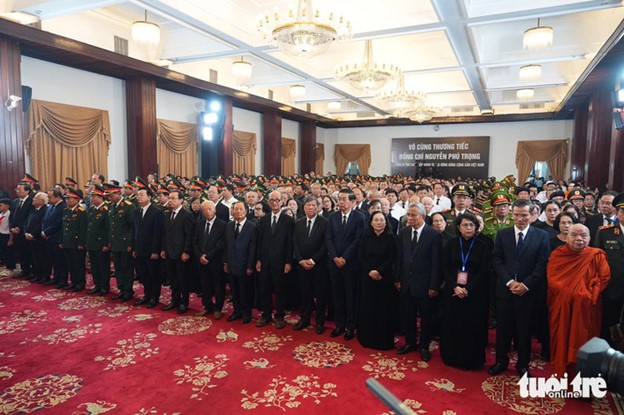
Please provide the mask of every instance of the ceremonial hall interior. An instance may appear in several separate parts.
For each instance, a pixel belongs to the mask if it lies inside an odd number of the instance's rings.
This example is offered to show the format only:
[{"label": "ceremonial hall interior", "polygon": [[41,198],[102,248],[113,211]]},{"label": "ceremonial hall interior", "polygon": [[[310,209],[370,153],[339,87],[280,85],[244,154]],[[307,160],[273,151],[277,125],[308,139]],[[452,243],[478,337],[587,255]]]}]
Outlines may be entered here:
[{"label": "ceremonial hall interior", "polygon": [[[402,170],[400,143],[471,143],[485,178],[515,176],[518,184],[555,156],[561,161],[556,171],[546,171],[553,179],[577,181],[620,193],[624,188],[624,2],[617,0],[337,0],[2,0],[0,8],[0,188],[15,198],[14,188],[27,173],[37,178],[44,191],[71,175],[83,187],[95,172],[120,183],[150,174],[212,177],[249,176],[344,175],[353,163],[359,176],[417,175],[417,164]],[[388,414],[391,410],[366,389],[365,379],[374,378],[417,414],[621,414],[623,405],[616,394],[600,400],[522,399],[517,392],[517,375],[490,377],[486,369],[466,372],[443,365],[434,341],[430,363],[413,355],[398,356],[395,350],[381,352],[307,329],[294,332],[297,310],[286,315],[287,329],[244,327],[240,322],[194,317],[203,305],[193,294],[190,307],[196,313],[180,316],[76,293],[71,293],[16,280],[0,267],[0,413],[89,414],[321,413]],[[548,376],[548,362],[537,359],[531,373]],[[494,362],[494,330],[490,330],[486,365]],[[61,144],[51,139],[63,130],[78,132]],[[64,146],[70,146],[74,159],[63,157]],[[555,152],[539,158],[535,147]],[[306,32],[296,33],[300,25],[310,25]],[[46,135],[49,145],[38,143]]]}]

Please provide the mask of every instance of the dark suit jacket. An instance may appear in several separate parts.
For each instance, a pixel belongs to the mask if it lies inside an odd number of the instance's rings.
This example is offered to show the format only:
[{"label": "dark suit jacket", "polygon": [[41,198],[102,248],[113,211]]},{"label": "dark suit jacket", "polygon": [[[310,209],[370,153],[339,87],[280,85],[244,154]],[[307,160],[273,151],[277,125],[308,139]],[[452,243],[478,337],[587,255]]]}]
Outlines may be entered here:
[{"label": "dark suit jacket", "polygon": [[518,253],[516,248],[515,227],[510,227],[499,230],[495,239],[493,255],[493,264],[497,277],[496,295],[500,298],[511,298],[513,294],[509,290],[506,284],[512,279],[521,282],[529,289],[529,293],[534,293],[539,285],[545,284],[547,262],[550,252],[549,236],[546,232],[530,226],[525,237],[522,251]]},{"label": "dark suit jacket", "polygon": [[359,254],[359,243],[365,228],[365,222],[364,215],[360,212],[356,210],[351,210],[344,230],[342,227],[342,221],[343,213],[339,211],[331,214],[328,220],[326,236],[326,242],[328,253],[330,270],[338,271],[338,268],[333,261],[333,258],[340,257],[346,259],[346,265],[342,270],[346,272],[352,272],[359,269],[358,252]]},{"label": "dark suit jacket", "polygon": [[28,218],[24,229],[24,233],[30,233],[37,241],[42,239],[41,233],[42,227],[42,223],[47,210],[47,207],[44,205],[37,210],[33,208]]},{"label": "dark suit jacket", "polygon": [[162,241],[164,221],[164,215],[162,211],[152,203],[142,218],[141,216],[142,210],[140,207],[136,209],[134,221],[135,230],[134,245],[134,250],[139,257],[148,257],[152,254],[160,254],[162,246]]},{"label": "dark suit jacket", "polygon": [[60,244],[60,233],[62,222],[63,213],[66,207],[65,201],[61,201],[55,206],[50,204],[47,208],[42,221],[42,230],[48,238],[46,243],[55,244]]},{"label": "dark suit jacket", "polygon": [[604,223],[604,216],[601,212],[596,214],[588,217],[583,225],[587,226],[590,232],[590,244],[595,247],[594,243],[598,230]]},{"label": "dark suit jacket", "polygon": [[205,234],[206,219],[202,217],[196,226],[193,241],[193,247],[196,259],[198,259],[203,255],[205,255],[209,262],[208,266],[223,268],[223,255],[225,243],[225,236],[226,222],[216,217],[207,238]]},{"label": "dark suit jacket", "polygon": [[229,208],[219,201],[215,206],[216,210],[216,217],[220,219],[227,223],[230,219],[230,212]]},{"label": "dark suit jacket", "polygon": [[610,300],[619,302],[624,296],[624,235],[621,231],[620,224],[616,221],[614,225],[602,229],[597,232],[594,242],[594,246],[605,251],[611,272],[611,278],[607,287],[602,293],[601,296]]},{"label": "dark suit jacket", "polygon": [[32,204],[33,196],[29,195],[22,205],[22,208],[17,211],[19,206],[20,201],[19,197],[13,200],[10,206],[11,215],[9,217],[9,227],[12,228],[17,227],[23,232],[25,224],[32,209]]},{"label": "dark suit jacket", "polygon": [[285,264],[292,264],[293,252],[293,237],[294,219],[286,214],[281,213],[275,227],[274,233],[271,228],[272,214],[268,214],[261,218],[258,224],[258,258],[262,263],[263,266],[270,266],[276,269],[283,269]]},{"label": "dark suit jacket", "polygon": [[162,250],[165,251],[167,258],[176,260],[180,258],[183,253],[191,254],[193,251],[192,243],[194,234],[196,218],[193,213],[183,208],[181,208],[172,222],[170,213],[164,216],[165,225],[162,241]]},{"label": "dark suit jacket", "polygon": [[254,269],[256,260],[257,238],[257,228],[252,222],[246,220],[237,238],[235,238],[235,229],[236,221],[227,222],[225,233],[225,245],[224,262],[228,264],[229,273],[240,276],[246,274],[246,269]]},{"label": "dark suit jacket", "polygon": [[419,237],[417,244],[412,253],[412,227],[406,227],[401,230],[398,239],[397,262],[395,281],[400,282],[402,293],[409,293],[415,297],[427,297],[429,290],[439,291],[442,282],[441,269],[441,253],[443,244],[441,234],[429,226],[425,224]]},{"label": "dark suit jacket", "polygon": [[293,245],[294,247],[294,256],[297,263],[305,259],[311,259],[316,263],[315,267],[325,266],[327,259],[326,236],[327,226],[328,222],[322,215],[317,215],[310,235],[307,234],[307,216],[296,221],[294,231]]}]

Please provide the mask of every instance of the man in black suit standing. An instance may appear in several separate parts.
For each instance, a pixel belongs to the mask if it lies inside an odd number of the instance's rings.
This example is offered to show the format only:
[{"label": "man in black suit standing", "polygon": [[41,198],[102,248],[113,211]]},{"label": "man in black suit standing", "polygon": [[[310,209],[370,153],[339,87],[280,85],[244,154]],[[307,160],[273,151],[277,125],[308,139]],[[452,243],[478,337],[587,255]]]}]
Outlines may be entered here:
[{"label": "man in black suit standing", "polygon": [[617,192],[611,191],[605,191],[600,197],[598,201],[598,207],[599,213],[586,218],[585,225],[589,228],[591,240],[590,245],[595,246],[596,235],[599,229],[604,226],[608,226],[614,224],[616,220],[616,210],[613,204],[614,199],[617,195]]},{"label": "man in black suit standing", "polygon": [[234,308],[234,312],[226,320],[231,321],[241,318],[245,325],[251,321],[251,311],[253,300],[253,294],[254,283],[253,278],[256,259],[257,241],[257,228],[252,222],[246,219],[246,205],[242,202],[237,202],[232,205],[233,221],[227,223],[225,235],[224,271],[229,274]]},{"label": "man in black suit standing", "polygon": [[285,314],[284,307],[286,299],[285,278],[291,277],[293,248],[292,239],[294,224],[293,218],[281,212],[282,205],[280,192],[274,191],[269,194],[269,204],[271,212],[260,219],[258,226],[258,259],[256,265],[256,270],[259,274],[259,286],[260,292],[259,299],[262,318],[256,323],[256,327],[264,327],[272,321],[272,293],[275,292],[276,302],[275,325],[276,329],[283,329],[285,325],[284,318]]},{"label": "man in black suit standing", "polygon": [[47,193],[39,192],[34,196],[32,204],[33,208],[26,223],[25,230],[25,238],[30,249],[32,261],[32,274],[27,278],[34,282],[44,282],[50,279],[51,268],[49,255],[46,250],[46,242],[41,235],[42,223],[47,209],[48,197]]},{"label": "man in black suit standing", "polygon": [[170,193],[168,208],[172,212],[165,216],[165,223],[160,256],[165,261],[167,274],[171,282],[171,302],[161,309],[165,311],[177,308],[178,314],[184,314],[188,309],[190,284],[189,260],[192,250],[192,245],[195,223],[194,215],[189,211],[183,208],[184,196],[180,190],[175,190]]},{"label": "man in black suit standing", "polygon": [[324,325],[325,319],[327,283],[327,255],[326,240],[327,220],[319,214],[317,198],[309,195],[304,201],[303,208],[306,216],[296,221],[295,225],[293,242],[295,259],[299,267],[298,274],[301,297],[301,306],[300,310],[301,320],[294,326],[294,330],[302,330],[310,325],[312,310],[316,299],[315,314],[316,325],[315,330],[317,334],[322,334],[326,330]]},{"label": "man in black suit standing", "polygon": [[355,194],[349,189],[341,189],[338,198],[339,211],[333,213],[329,216],[326,237],[326,242],[329,259],[329,268],[330,280],[334,302],[336,328],[331,332],[330,337],[336,337],[344,333],[345,340],[351,340],[355,335],[356,319],[357,313],[355,300],[357,292],[360,269],[358,255],[360,240],[365,228],[365,220],[364,215],[354,209],[355,201]]},{"label": "man in black suit standing", "polygon": [[208,190],[208,198],[215,204],[216,212],[216,216],[220,219],[226,222],[230,221],[230,209],[226,205],[221,202],[221,193],[219,189],[216,184],[212,184]]},{"label": "man in black suit standing", "polygon": [[31,192],[32,188],[27,182],[20,182],[15,189],[17,196],[13,201],[10,207],[11,213],[9,219],[10,232],[13,234],[13,239],[16,252],[20,259],[21,271],[17,277],[22,278],[28,276],[31,272],[31,253],[29,247],[26,242],[24,229],[28,218],[32,209],[32,202],[33,198]]},{"label": "man in black suit standing", "polygon": [[[398,350],[397,354],[405,354],[409,352],[416,351],[419,346],[422,360],[429,361],[431,357],[429,347],[431,341],[432,319],[431,299],[438,296],[441,284],[440,269],[441,263],[442,235],[425,223],[426,211],[424,206],[420,203],[413,203],[408,206],[406,226],[400,232],[398,246],[397,271],[395,279],[395,284],[400,293],[401,319],[406,340],[405,345]],[[420,340],[417,344],[417,315],[420,315]]]},{"label": "man in black suit standing", "polygon": [[48,193],[48,205],[42,221],[41,237],[46,241],[46,247],[54,272],[54,279],[42,279],[40,282],[44,285],[50,285],[55,284],[57,288],[64,288],[68,286],[68,269],[64,254],[60,246],[60,235],[63,213],[66,207],[63,197],[63,193],[57,189],[51,189]]},{"label": "man in black suit standing", "polygon": [[161,291],[161,279],[160,258],[159,253],[161,252],[164,221],[164,213],[150,202],[154,194],[148,189],[144,187],[138,190],[137,195],[137,199],[138,207],[135,212],[135,216],[134,220],[135,228],[133,255],[135,261],[136,273],[144,287],[144,296],[135,302],[135,305],[140,305],[147,304],[147,308],[153,308],[158,305]]},{"label": "man in black suit standing", "polygon": [[213,201],[204,201],[201,205],[203,218],[197,223],[193,240],[193,247],[195,255],[199,262],[199,272],[202,291],[202,303],[204,308],[197,316],[212,314],[217,321],[222,318],[222,311],[225,299],[225,293],[226,281],[223,269],[223,258],[226,222],[216,217],[216,208]]},{"label": "man in black suit standing", "polygon": [[511,209],[515,226],[502,229],[497,232],[493,254],[493,265],[497,276],[496,295],[497,322],[496,345],[496,363],[487,370],[490,375],[496,375],[506,370],[509,362],[508,354],[510,350],[512,338],[514,336],[518,355],[516,370],[521,377],[528,372],[531,352],[531,332],[533,325],[533,312],[537,305],[539,291],[538,287],[543,284],[546,277],[546,267],[550,249],[548,233],[529,225],[530,221],[530,200],[515,200]]}]

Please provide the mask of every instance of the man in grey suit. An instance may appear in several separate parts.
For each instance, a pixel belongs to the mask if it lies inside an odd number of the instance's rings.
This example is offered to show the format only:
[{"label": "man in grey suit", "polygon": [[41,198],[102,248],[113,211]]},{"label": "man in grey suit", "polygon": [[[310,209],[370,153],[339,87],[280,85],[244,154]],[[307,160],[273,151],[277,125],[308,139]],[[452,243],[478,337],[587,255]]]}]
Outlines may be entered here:
[{"label": "man in grey suit", "polygon": [[[419,349],[422,360],[429,361],[431,357],[429,347],[431,340],[431,324],[432,320],[431,299],[438,295],[441,283],[440,272],[440,257],[443,243],[441,234],[425,223],[426,211],[424,206],[420,203],[413,203],[408,206],[407,217],[407,226],[400,231],[398,247],[397,273],[395,279],[395,284],[400,291],[401,319],[406,341],[404,346],[398,349],[397,354],[404,354]],[[420,340],[417,344],[417,327],[416,322],[418,313],[420,317]]]},{"label": "man in grey suit", "polygon": [[533,311],[537,306],[539,287],[545,281],[547,260],[550,253],[549,239],[547,233],[530,225],[530,200],[516,200],[512,205],[512,214],[515,226],[498,231],[493,252],[493,263],[497,278],[496,293],[497,320],[496,351],[496,363],[488,369],[489,375],[496,375],[506,370],[509,362],[508,354],[510,350],[512,337],[515,335],[518,357],[516,369],[521,377],[528,372],[531,350],[531,330],[533,326]]}]

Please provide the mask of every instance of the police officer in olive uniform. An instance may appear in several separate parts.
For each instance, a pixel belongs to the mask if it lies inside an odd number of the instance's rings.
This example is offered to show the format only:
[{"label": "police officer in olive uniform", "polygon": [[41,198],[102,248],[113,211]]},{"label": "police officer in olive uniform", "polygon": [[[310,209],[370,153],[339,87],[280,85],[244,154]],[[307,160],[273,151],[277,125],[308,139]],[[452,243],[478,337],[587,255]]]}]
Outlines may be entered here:
[{"label": "police officer in olive uniform", "polygon": [[584,223],[586,219],[586,215],[584,209],[584,203],[585,193],[582,189],[574,188],[568,193],[567,200],[573,204],[576,209],[580,223]]},{"label": "police officer in olive uniform", "polygon": [[462,213],[468,212],[480,215],[480,212],[471,208],[472,202],[474,198],[474,192],[468,184],[464,183],[458,183],[453,187],[452,192],[453,208],[445,210],[441,212],[447,223],[446,228],[444,232],[448,234],[449,238],[456,236],[454,222],[457,216]]},{"label": "police officer in olive uniform", "polygon": [[71,284],[65,289],[70,289],[75,292],[81,291],[85,288],[86,280],[85,276],[86,270],[86,254],[85,247],[87,236],[88,216],[85,208],[78,205],[83,196],[80,189],[73,190],[69,188],[65,195],[67,206],[64,211],[61,229],[60,244],[64,252],[71,279]]},{"label": "police officer in olive uniform", "polygon": [[109,245],[112,255],[119,293],[111,297],[113,299],[119,299],[123,302],[131,300],[133,296],[134,265],[132,255],[132,250],[134,235],[133,223],[134,224],[135,207],[133,203],[121,196],[121,187],[110,185],[106,193],[111,203],[109,210],[110,234],[110,240]]},{"label": "police officer in olive uniform", "polygon": [[484,229],[482,233],[494,240],[498,231],[505,228],[513,226],[514,224],[512,216],[509,212],[509,207],[511,203],[511,199],[508,193],[504,190],[498,190],[493,193],[490,199],[490,204],[492,207],[493,211],[492,215],[486,218],[484,222]]},{"label": "police officer in olive uniform", "polygon": [[602,318],[601,337],[611,342],[610,332],[609,328],[620,322],[621,315],[624,304],[624,193],[620,193],[613,199],[613,205],[616,210],[616,220],[613,224],[600,227],[593,242],[594,246],[606,251],[607,258],[611,271],[611,278],[607,287],[601,294],[602,300]]},{"label": "police officer in olive uniform", "polygon": [[109,241],[110,230],[109,221],[109,209],[104,200],[105,194],[104,188],[101,185],[95,184],[90,194],[91,198],[91,206],[88,211],[88,222],[86,247],[89,257],[94,286],[88,293],[90,294],[107,295],[110,289],[110,264]]}]

